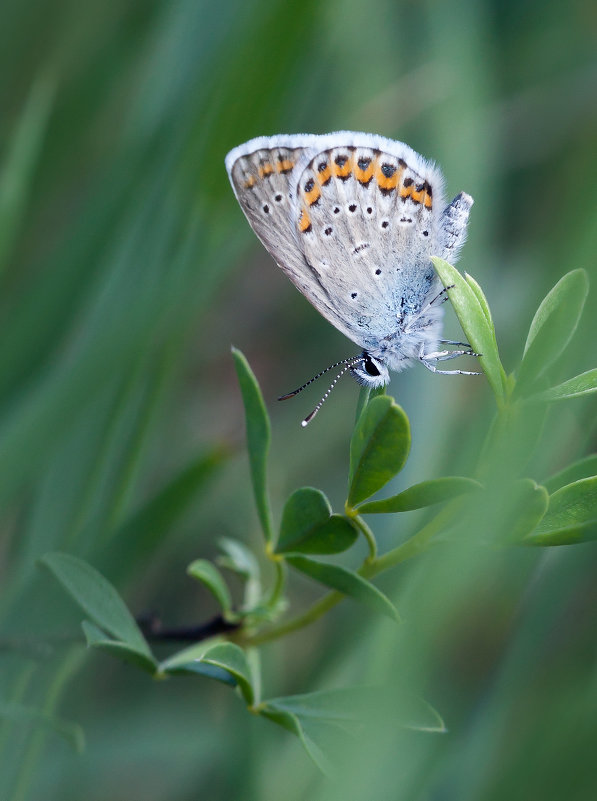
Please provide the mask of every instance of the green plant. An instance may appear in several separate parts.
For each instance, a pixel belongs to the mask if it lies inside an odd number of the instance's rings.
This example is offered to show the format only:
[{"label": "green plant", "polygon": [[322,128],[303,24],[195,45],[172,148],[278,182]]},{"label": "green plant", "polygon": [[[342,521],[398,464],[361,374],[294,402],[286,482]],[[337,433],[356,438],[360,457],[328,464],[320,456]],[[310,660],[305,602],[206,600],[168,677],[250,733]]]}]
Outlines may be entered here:
[{"label": "green plant", "polygon": [[[347,597],[399,623],[399,613],[390,599],[371,580],[439,543],[457,540],[492,548],[552,546],[597,540],[597,456],[577,461],[540,485],[524,471],[545,430],[543,425],[549,405],[597,391],[597,368],[551,387],[548,372],[570,341],[579,320],[589,285],[585,273],[579,269],[565,275],[544,299],[533,319],[519,367],[508,376],[500,362],[495,331],[487,301],[478,283],[440,259],[434,259],[436,270],[444,283],[468,341],[475,350],[495,398],[497,410],[480,450],[473,476],[447,476],[423,481],[384,499],[371,499],[405,467],[411,444],[411,427],[404,411],[387,394],[362,392],[351,442],[346,501],[343,512],[334,513],[324,493],[312,487],[297,488],[286,501],[276,528],[267,487],[267,462],[270,439],[270,423],[257,380],[241,351],[232,350],[244,404],[251,477],[264,544],[261,559],[239,540],[222,540],[220,565],[201,559],[191,562],[187,572],[213,594],[221,608],[221,615],[192,645],[160,662],[153,656],[148,640],[112,585],[88,564],[66,553],[49,553],[41,560],[90,618],[82,625],[88,645],[127,660],[157,678],[197,675],[223,682],[236,690],[251,712],[266,718],[299,736],[307,752],[323,770],[330,770],[345,738],[380,719],[386,698],[383,687],[358,687],[270,699],[262,697],[258,647],[311,624]],[[380,555],[375,534],[363,517],[404,512],[428,508],[429,514],[421,528],[401,543]],[[441,716],[415,693],[392,707],[393,720],[409,728],[436,733],[444,730]],[[326,588],[327,593],[311,607],[287,618],[285,592],[289,570],[300,572]],[[367,543],[367,556],[352,568],[322,559],[349,551],[361,535]],[[245,585],[242,602],[235,603],[222,570],[235,572]],[[272,564],[274,579],[269,584],[261,578],[260,562]]]}]

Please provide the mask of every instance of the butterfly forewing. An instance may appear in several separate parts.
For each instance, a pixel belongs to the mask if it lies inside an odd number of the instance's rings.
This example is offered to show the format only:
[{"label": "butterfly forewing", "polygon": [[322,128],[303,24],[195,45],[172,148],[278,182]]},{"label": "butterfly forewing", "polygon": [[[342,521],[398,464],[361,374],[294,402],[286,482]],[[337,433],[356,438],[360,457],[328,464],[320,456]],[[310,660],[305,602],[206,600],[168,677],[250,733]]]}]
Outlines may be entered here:
[{"label": "butterfly forewing", "polygon": [[358,345],[368,349],[396,330],[402,317],[415,314],[436,280],[429,257],[437,251],[438,221],[442,206],[442,178],[438,170],[404,144],[368,134],[343,132],[321,136],[282,136],[253,140],[233,150],[227,157],[227,167],[238,199],[253,229],[281,268],[321,314]]}]

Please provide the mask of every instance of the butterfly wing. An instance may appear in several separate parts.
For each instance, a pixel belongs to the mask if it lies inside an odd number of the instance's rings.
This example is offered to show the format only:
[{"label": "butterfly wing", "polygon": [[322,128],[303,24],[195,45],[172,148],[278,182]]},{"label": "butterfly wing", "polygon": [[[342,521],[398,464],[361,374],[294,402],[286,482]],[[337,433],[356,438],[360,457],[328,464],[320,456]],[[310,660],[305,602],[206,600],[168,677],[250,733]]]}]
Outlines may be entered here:
[{"label": "butterfly wing", "polygon": [[226,167],[236,196],[251,226],[268,251],[288,277],[322,315],[346,334],[350,335],[335,311],[328,293],[321,285],[315,272],[306,259],[295,220],[295,202],[296,177],[317,152],[320,137],[307,135],[301,136],[282,136],[256,138],[230,151],[226,157]]},{"label": "butterfly wing", "polygon": [[281,268],[324,317],[358,345],[367,349],[375,348],[383,338],[395,332],[402,316],[417,314],[436,280],[429,257],[438,250],[439,222],[442,209],[442,177],[438,170],[406,145],[374,135],[342,132],[321,136],[283,136],[253,140],[228,153],[226,164],[237,197],[253,229]]}]

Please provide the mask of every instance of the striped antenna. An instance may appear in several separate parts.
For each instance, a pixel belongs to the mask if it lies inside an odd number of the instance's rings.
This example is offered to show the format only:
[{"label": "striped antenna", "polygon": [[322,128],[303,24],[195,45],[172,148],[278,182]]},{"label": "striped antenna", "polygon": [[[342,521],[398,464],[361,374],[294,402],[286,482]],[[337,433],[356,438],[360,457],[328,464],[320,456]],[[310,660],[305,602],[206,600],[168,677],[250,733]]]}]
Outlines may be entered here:
[{"label": "striped antenna", "polygon": [[[298,388],[291,392],[279,397],[278,400],[281,401],[289,399],[295,396],[301,392],[312,383],[331,370],[341,365],[346,365],[350,367],[362,360],[362,355],[358,357],[348,357],[329,366],[320,372]],[[344,369],[335,380],[337,380],[345,371]]]},{"label": "striped antenna", "polygon": [[336,376],[319,402],[313,410],[301,423],[302,427],[306,427],[319,411],[321,407],[328,397],[338,381],[347,371],[363,360],[363,355],[345,361],[338,364],[344,364],[343,368]]}]

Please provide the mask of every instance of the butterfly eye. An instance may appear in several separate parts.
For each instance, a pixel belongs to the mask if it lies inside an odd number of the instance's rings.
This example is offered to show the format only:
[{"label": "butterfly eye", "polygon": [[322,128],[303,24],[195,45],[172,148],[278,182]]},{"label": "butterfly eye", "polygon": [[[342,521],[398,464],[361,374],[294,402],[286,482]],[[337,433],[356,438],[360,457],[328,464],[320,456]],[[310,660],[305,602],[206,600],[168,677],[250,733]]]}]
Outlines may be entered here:
[{"label": "butterfly eye", "polygon": [[366,357],[363,362],[364,367],[367,374],[373,377],[376,377],[380,375],[380,372],[370,357]]}]

